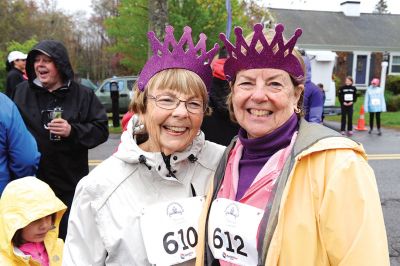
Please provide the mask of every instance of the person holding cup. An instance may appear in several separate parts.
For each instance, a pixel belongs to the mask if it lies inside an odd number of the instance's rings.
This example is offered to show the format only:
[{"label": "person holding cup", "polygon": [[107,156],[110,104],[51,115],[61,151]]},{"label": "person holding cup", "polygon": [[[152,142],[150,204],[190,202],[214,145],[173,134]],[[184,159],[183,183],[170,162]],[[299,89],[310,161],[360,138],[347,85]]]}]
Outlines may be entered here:
[{"label": "person holding cup", "polygon": [[53,129],[51,129],[49,125],[54,119],[58,119],[62,118],[62,108],[60,107],[55,107],[54,109],[46,110],[42,110],[42,120],[44,120],[43,124],[44,128],[49,130],[49,139],[52,141],[57,141],[61,140],[61,135],[59,135],[51,132],[55,130]]},{"label": "person holding cup", "polygon": [[[74,73],[65,46],[60,42],[52,40],[44,40],[37,44],[28,54],[26,65],[28,80],[18,85],[13,99],[18,107],[28,129],[36,139],[41,156],[37,177],[50,185],[56,195],[70,208],[76,186],[79,180],[89,172],[88,161],[88,150],[106,141],[108,137],[108,119],[104,108],[92,90],[74,81]],[[60,237],[65,239],[69,212],[67,209],[60,226]]]}]

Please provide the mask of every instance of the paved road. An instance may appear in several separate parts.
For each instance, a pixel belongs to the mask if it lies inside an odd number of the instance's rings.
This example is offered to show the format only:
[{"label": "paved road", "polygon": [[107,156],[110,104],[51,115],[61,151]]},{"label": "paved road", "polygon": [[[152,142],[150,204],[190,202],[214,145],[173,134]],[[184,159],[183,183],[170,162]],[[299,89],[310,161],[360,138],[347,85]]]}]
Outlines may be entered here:
[{"label": "paved road", "polygon": [[[369,135],[367,131],[356,131],[352,138],[356,141],[362,143],[368,155],[369,163],[374,170],[376,177],[382,205],[389,245],[390,258],[392,266],[400,266],[400,227],[399,223],[400,211],[400,130],[386,129],[382,129],[382,136],[378,136],[376,131]],[[331,122],[326,122],[326,125],[338,131],[341,129],[339,123]]]},{"label": "paved road", "polygon": [[[366,131],[355,131],[355,133],[351,138],[358,142],[362,143],[368,155],[370,165],[374,169],[380,194],[385,221],[389,244],[390,259],[392,266],[400,266],[400,228],[399,224],[400,210],[400,130],[387,129],[383,129],[383,135],[379,137],[376,133],[370,134]],[[118,145],[119,141],[119,135],[112,134],[107,142],[89,151],[90,164],[91,168],[95,167],[99,162],[112,154]],[[325,122],[326,126],[339,131],[339,124],[336,122]]]}]

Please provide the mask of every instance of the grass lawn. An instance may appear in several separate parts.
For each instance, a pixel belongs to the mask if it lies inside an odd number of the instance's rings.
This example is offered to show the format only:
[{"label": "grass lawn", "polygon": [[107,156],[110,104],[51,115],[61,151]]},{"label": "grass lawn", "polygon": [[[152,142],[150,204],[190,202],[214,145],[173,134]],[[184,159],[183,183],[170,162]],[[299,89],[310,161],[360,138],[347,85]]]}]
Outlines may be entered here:
[{"label": "grass lawn", "polygon": [[[122,125],[118,126],[120,127],[113,127],[112,117],[112,113],[107,113],[108,119],[108,125],[109,133],[112,134],[118,134],[122,133]],[[122,116],[125,114],[120,114],[120,124],[121,124]]]},{"label": "grass lawn", "polygon": [[118,134],[122,133],[121,125],[120,127],[113,127],[112,125],[110,126],[109,124],[109,133],[112,134]]},{"label": "grass lawn", "polygon": [[[387,112],[381,113],[381,124],[383,127],[387,127],[400,129],[400,111],[396,111],[398,112]],[[358,96],[357,101],[354,106],[353,123],[356,127],[359,117],[360,109],[364,102],[364,96]],[[335,116],[325,116],[325,120],[332,121],[336,121],[340,122],[341,118],[340,114]],[[369,124],[369,114],[365,112],[365,122],[367,128]],[[337,100],[336,101],[336,105],[339,106],[339,104]],[[375,123],[374,124],[376,125],[376,121],[374,121]]]}]

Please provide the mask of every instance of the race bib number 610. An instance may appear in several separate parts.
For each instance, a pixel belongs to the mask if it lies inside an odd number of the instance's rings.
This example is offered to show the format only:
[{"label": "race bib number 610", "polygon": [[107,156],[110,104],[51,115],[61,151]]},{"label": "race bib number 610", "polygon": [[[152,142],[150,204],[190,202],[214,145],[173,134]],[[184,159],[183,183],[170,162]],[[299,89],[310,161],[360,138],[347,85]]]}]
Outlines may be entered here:
[{"label": "race bib number 610", "polygon": [[148,259],[151,264],[162,265],[174,265],[192,259],[196,257],[195,248],[198,242],[198,235],[197,231],[198,225],[198,219],[204,203],[204,197],[193,197],[170,202],[157,204],[144,209],[140,221],[141,229]]}]

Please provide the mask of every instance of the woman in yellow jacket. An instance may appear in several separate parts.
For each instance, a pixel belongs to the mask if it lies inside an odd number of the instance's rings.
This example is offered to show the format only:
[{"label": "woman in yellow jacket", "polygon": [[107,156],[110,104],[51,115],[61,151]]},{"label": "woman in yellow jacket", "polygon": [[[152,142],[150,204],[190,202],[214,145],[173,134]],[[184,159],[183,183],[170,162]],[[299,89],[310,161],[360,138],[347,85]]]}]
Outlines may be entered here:
[{"label": "woman in yellow jacket", "polygon": [[390,265],[385,228],[375,176],[367,161],[362,145],[342,136],[336,132],[318,124],[309,123],[301,117],[302,98],[304,87],[304,63],[294,48],[297,39],[302,34],[299,28],[288,42],[283,39],[283,25],[278,25],[264,36],[262,24],[256,24],[251,39],[245,40],[239,27],[235,29],[236,45],[231,44],[223,34],[220,39],[225,43],[229,56],[224,67],[225,74],[230,82],[231,94],[228,98],[231,114],[241,127],[238,135],[227,149],[216,172],[199,225],[199,240],[196,265],[220,265],[315,266],[336,265],[365,266]]},{"label": "woman in yellow jacket", "polygon": [[45,183],[34,177],[25,177],[13,181],[8,184],[3,192],[0,201],[0,265],[14,265],[12,266],[27,265],[43,266],[45,265],[56,266],[62,264],[63,240],[58,238],[59,223],[67,207],[55,195],[49,186]]}]

